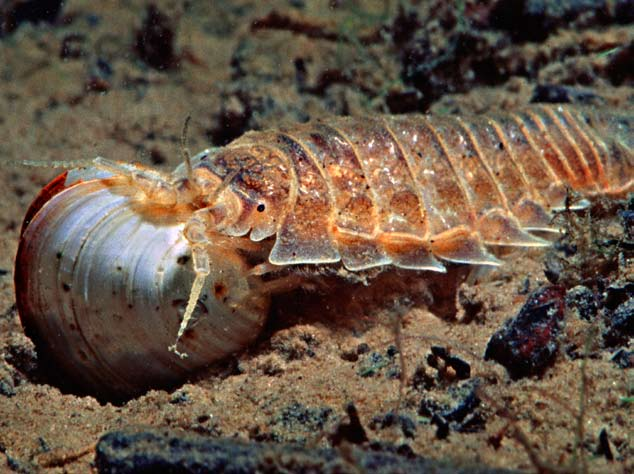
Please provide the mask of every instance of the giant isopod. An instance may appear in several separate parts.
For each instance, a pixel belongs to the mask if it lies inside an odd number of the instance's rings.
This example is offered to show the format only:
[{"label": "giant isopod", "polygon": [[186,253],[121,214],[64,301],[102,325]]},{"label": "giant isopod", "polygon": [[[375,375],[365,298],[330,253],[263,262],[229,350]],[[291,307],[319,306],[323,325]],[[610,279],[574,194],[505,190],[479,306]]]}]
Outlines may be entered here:
[{"label": "giant isopod", "polygon": [[34,340],[41,357],[52,362],[81,387],[94,393],[124,396],[180,382],[193,372],[244,348],[259,334],[268,313],[271,294],[292,284],[284,283],[298,266],[342,267],[351,272],[399,267],[413,271],[445,272],[447,264],[499,265],[489,249],[493,246],[544,246],[543,232],[552,231],[552,213],[565,206],[570,190],[582,196],[621,195],[634,190],[634,112],[558,106],[533,106],[514,112],[502,112],[481,116],[379,116],[367,118],[336,118],[267,131],[248,133],[224,147],[201,152],[167,174],[149,168],[96,158],[93,167],[73,169],[58,177],[42,190],[25,216],[16,262],[15,280],[19,313],[27,334]]}]

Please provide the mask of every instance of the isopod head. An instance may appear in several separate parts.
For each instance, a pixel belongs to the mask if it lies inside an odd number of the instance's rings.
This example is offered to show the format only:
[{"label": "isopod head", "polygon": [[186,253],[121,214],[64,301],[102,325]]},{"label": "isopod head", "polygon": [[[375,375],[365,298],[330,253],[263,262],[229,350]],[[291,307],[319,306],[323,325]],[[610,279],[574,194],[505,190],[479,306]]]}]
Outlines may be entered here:
[{"label": "isopod head", "polygon": [[172,386],[184,380],[194,372],[244,348],[259,334],[268,312],[269,296],[254,289],[258,283],[248,272],[243,258],[233,249],[210,251],[210,270],[192,318],[178,344],[180,351],[188,355],[184,359],[167,350],[174,342],[195,276],[192,267],[192,248],[183,231],[191,212],[187,205],[166,207],[156,206],[133,186],[128,178],[97,170],[64,173],[44,188],[27,213],[23,226],[16,261],[15,281],[17,306],[25,331],[33,340],[43,366],[54,368],[64,379],[58,384],[108,400],[126,399],[150,388]]}]

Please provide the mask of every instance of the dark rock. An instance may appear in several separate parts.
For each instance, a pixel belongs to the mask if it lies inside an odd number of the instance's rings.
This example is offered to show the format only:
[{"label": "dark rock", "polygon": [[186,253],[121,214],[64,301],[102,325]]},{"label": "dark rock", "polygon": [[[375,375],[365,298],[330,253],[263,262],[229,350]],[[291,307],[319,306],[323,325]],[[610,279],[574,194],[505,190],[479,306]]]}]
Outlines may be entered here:
[{"label": "dark rock", "polygon": [[614,4],[614,15],[615,19],[618,23],[625,24],[629,23],[634,22],[634,0],[616,0]]},{"label": "dark rock", "polygon": [[87,55],[82,46],[86,39],[84,35],[80,34],[68,34],[63,38],[60,50],[60,59],[77,59]]},{"label": "dark rock", "polygon": [[476,394],[475,395],[475,391],[471,391],[456,407],[449,411],[443,413],[443,418],[449,421],[462,422],[470,414],[480,405],[480,401]]},{"label": "dark rock", "polygon": [[390,427],[395,426],[399,426],[404,436],[408,438],[414,438],[416,434],[416,424],[411,418],[405,415],[394,413],[396,412],[389,412],[382,416],[377,416],[373,418],[369,425],[370,428],[374,430],[381,430]]},{"label": "dark rock", "polygon": [[370,348],[368,344],[366,343],[361,343],[357,346],[356,350],[359,355],[367,353],[370,351]]},{"label": "dark rock", "polygon": [[423,108],[423,98],[421,92],[415,89],[405,89],[407,90],[392,91],[387,94],[385,101],[390,113],[395,114],[400,114],[420,112]]},{"label": "dark rock", "polygon": [[616,364],[619,368],[624,369],[630,368],[634,367],[634,351],[628,351],[624,349],[620,349],[612,356],[610,360]]},{"label": "dark rock", "polygon": [[421,26],[420,20],[416,11],[406,9],[403,4],[399,4],[398,12],[392,23],[390,30],[391,36],[393,41],[396,45],[400,45],[410,40]]},{"label": "dark rock", "polygon": [[576,313],[578,318],[588,321],[592,321],[596,318],[598,309],[594,292],[585,286],[579,285],[567,291],[565,298],[566,308]]},{"label": "dark rock", "polygon": [[497,0],[490,16],[492,27],[508,31],[515,41],[543,41],[558,28],[566,25],[583,15],[585,24],[602,23],[607,15],[605,0],[561,0],[557,1],[541,0]]},{"label": "dark rock", "polygon": [[178,391],[172,395],[172,398],[170,399],[170,403],[176,405],[183,404],[187,403],[191,401],[191,399],[186,391]]},{"label": "dark rock", "polygon": [[422,399],[419,406],[418,413],[421,416],[425,417],[430,418],[437,412],[443,411],[444,408],[437,403],[432,400]]},{"label": "dark rock", "polygon": [[470,323],[472,321],[482,321],[486,307],[485,302],[479,294],[477,288],[470,286],[461,287],[458,292],[458,303],[465,313],[461,319],[461,323],[466,324]]},{"label": "dark rock", "polygon": [[0,395],[8,397],[11,397],[15,395],[15,387],[13,381],[9,378],[3,378],[1,379],[0,380]]},{"label": "dark rock", "polygon": [[596,454],[600,456],[604,456],[607,460],[612,461],[614,460],[614,456],[611,449],[607,430],[604,427],[599,434],[598,441],[598,445],[596,450]]},{"label": "dark rock", "polygon": [[215,122],[207,132],[208,137],[214,146],[223,146],[240,136],[254,126],[251,121],[254,111],[253,105],[249,94],[242,91],[235,91],[222,98],[221,107],[215,118]]},{"label": "dark rock", "polygon": [[288,444],[247,443],[232,439],[217,439],[158,430],[146,431],[129,430],[108,433],[101,438],[97,445],[95,463],[99,474],[120,474],[165,472],[182,474],[197,473],[219,473],[245,474],[257,472],[314,473],[332,474],[350,471],[350,455],[353,459],[355,467],[361,472],[383,473],[432,472],[437,474],[494,473],[500,474],[514,472],[507,470],[490,468],[483,466],[456,466],[443,461],[436,461],[416,456],[408,446],[390,446],[374,443],[366,450],[355,448],[346,451],[345,459],[340,449],[310,449]]},{"label": "dark rock", "polygon": [[544,273],[549,282],[554,285],[559,283],[561,276],[564,271],[564,266],[562,260],[553,252],[548,252],[545,259],[544,264]]},{"label": "dark rock", "polygon": [[175,34],[174,27],[169,17],[161,12],[155,5],[150,4],[147,8],[146,17],[141,28],[136,33],[135,51],[143,62],[156,69],[161,70],[173,69],[179,66],[179,59],[175,52],[174,40]]},{"label": "dark rock", "polygon": [[628,210],[623,210],[619,212],[621,219],[622,227],[623,225],[626,240],[633,241],[634,239],[634,210],[626,209]]},{"label": "dark rock", "polygon": [[568,86],[555,84],[539,84],[534,88],[530,103],[578,103],[580,104],[591,103],[598,97],[594,92],[587,90],[580,90],[580,89]]},{"label": "dark rock", "polygon": [[396,346],[392,345],[390,345],[386,350],[386,354],[389,358],[393,358],[399,352]]},{"label": "dark rock", "polygon": [[31,378],[38,379],[39,374],[38,357],[33,344],[30,340],[25,337],[21,337],[17,340],[12,342],[6,346],[4,355],[6,362],[15,368],[19,373]]},{"label": "dark rock", "polygon": [[371,352],[364,357],[364,359],[360,362],[357,374],[362,377],[371,377],[376,375],[385,367],[389,364],[388,358],[377,352]]},{"label": "dark rock", "polygon": [[13,31],[21,24],[26,22],[35,23],[45,22],[50,23],[54,23],[58,18],[64,3],[62,0],[29,0],[23,1],[13,0],[0,2],[0,37]]},{"label": "dark rock", "polygon": [[606,72],[613,85],[617,86],[622,85],[625,83],[630,84],[634,79],[634,40],[626,46],[619,48],[611,57],[610,61],[606,67]]},{"label": "dark rock", "polygon": [[332,408],[328,407],[310,408],[296,402],[290,404],[281,410],[280,414],[273,420],[273,424],[280,424],[289,429],[295,431],[299,430],[304,431],[318,431],[323,430],[326,422],[333,413]]},{"label": "dark rock", "polygon": [[614,283],[607,287],[604,293],[603,300],[604,307],[610,310],[614,310],[624,302],[634,296],[634,283],[627,282],[625,283]]},{"label": "dark rock", "polygon": [[608,326],[603,335],[604,343],[609,346],[613,346],[621,344],[627,344],[630,339],[634,336],[634,296],[618,306],[611,314],[607,322]]},{"label": "dark rock", "polygon": [[347,423],[339,423],[334,433],[329,438],[332,446],[338,446],[344,441],[354,444],[361,444],[367,442],[368,438],[359,418],[355,405],[353,403],[349,403],[346,408],[349,420]]},{"label": "dark rock", "polygon": [[546,368],[553,364],[559,347],[558,339],[562,328],[564,312],[564,300],[565,290],[558,286],[546,286],[534,291],[521,309],[518,315],[505,322],[504,326],[495,333],[489,341],[484,356],[486,360],[494,360],[504,366],[511,377],[515,379],[528,376],[542,374]]},{"label": "dark rock", "polygon": [[436,434],[436,438],[440,440],[445,439],[449,436],[450,429],[449,424],[442,416],[438,414],[433,414],[431,421],[437,427]]},{"label": "dark rock", "polygon": [[433,386],[435,382],[433,377],[429,375],[422,364],[419,364],[416,368],[412,377],[411,378],[411,384],[414,389],[421,391],[429,390]]},{"label": "dark rock", "polygon": [[455,374],[451,377],[460,380],[467,379],[471,376],[470,364],[458,357],[450,355],[449,350],[446,348],[439,346],[431,346],[431,354],[427,357],[427,361],[430,366],[440,371],[442,377],[445,377],[447,372],[447,368],[452,368]]},{"label": "dark rock", "polygon": [[474,432],[481,431],[485,428],[486,421],[483,415],[478,408],[481,404],[476,392],[477,381],[467,384],[470,389],[459,401],[456,405],[452,407],[442,406],[431,400],[422,399],[417,414],[431,419],[431,423],[436,425],[436,435],[437,439],[445,439],[451,430],[458,432]]},{"label": "dark rock", "polygon": [[447,359],[447,365],[455,371],[457,380],[462,380],[470,378],[471,374],[471,368],[469,363],[456,356],[452,356]]}]

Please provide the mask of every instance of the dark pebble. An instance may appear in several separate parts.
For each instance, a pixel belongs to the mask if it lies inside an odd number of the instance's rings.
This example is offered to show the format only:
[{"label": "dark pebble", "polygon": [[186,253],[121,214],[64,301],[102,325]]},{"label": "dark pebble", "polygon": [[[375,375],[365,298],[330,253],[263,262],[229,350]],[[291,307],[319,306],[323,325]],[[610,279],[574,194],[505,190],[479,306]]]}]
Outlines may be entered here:
[{"label": "dark pebble", "polygon": [[430,418],[437,412],[443,411],[443,407],[442,407],[437,403],[432,400],[422,399],[419,406],[418,413],[421,416],[425,417]]},{"label": "dark pebble", "polygon": [[452,368],[453,368],[456,374],[456,378],[459,380],[469,379],[471,375],[470,364],[460,358],[455,356],[450,356],[446,361],[447,365]]},{"label": "dark pebble", "polygon": [[386,96],[385,101],[390,113],[395,114],[400,114],[416,112],[423,110],[422,93],[415,89],[408,89],[404,91],[392,91]]},{"label": "dark pebble", "polygon": [[507,31],[515,41],[542,41],[559,28],[568,24],[583,15],[586,23],[600,23],[605,21],[605,0],[571,0],[561,1],[533,0],[499,0],[495,2],[490,17],[492,27]]},{"label": "dark pebble", "polygon": [[341,359],[350,362],[357,362],[359,358],[358,354],[354,351],[350,350],[345,350],[340,353],[340,355]]},{"label": "dark pebble", "polygon": [[568,86],[555,84],[539,84],[534,88],[530,103],[587,103],[597,98],[596,94],[588,90],[580,90],[580,89]]},{"label": "dark pebble", "polygon": [[432,400],[423,399],[419,405],[418,414],[431,419],[431,423],[436,426],[436,435],[437,439],[445,439],[451,430],[458,432],[473,432],[482,431],[485,427],[486,421],[478,408],[480,405],[480,400],[477,396],[474,383],[470,391],[453,407],[449,408],[445,406],[441,406]]},{"label": "dark pebble", "polygon": [[[447,348],[440,346],[431,346],[431,354],[427,356],[427,361],[430,366],[436,369],[444,371],[447,368],[451,368],[454,370],[456,379],[461,380],[468,379],[471,375],[470,364],[456,356],[452,356]],[[444,366],[443,368],[439,361],[443,360]]]},{"label": "dark pebble", "polygon": [[[625,232],[625,236],[627,240],[634,240],[634,210],[628,210],[623,210],[619,212],[621,219],[621,223],[623,227]],[[634,8],[634,0],[633,2],[633,10]]]},{"label": "dark pebble", "polygon": [[567,291],[565,298],[565,301],[567,309],[571,310],[581,319],[588,321],[592,321],[596,318],[598,309],[594,292],[585,286],[579,285]]},{"label": "dark pebble", "polygon": [[390,427],[395,426],[399,426],[404,436],[408,438],[414,438],[416,434],[416,424],[409,416],[398,414],[394,412],[389,412],[382,416],[377,416],[373,418],[369,425],[372,430],[381,430]]},{"label": "dark pebble", "polygon": [[254,111],[249,94],[241,91],[236,91],[223,99],[219,110],[215,117],[211,128],[206,131],[208,137],[214,146],[223,146],[240,136],[246,131],[253,127],[251,121]]},{"label": "dark pebble", "polygon": [[353,444],[361,444],[367,442],[368,438],[360,420],[356,407],[353,403],[349,403],[346,408],[348,416],[348,422],[340,422],[333,434],[329,438],[332,446],[338,446],[344,441]]},{"label": "dark pebble", "polygon": [[164,70],[176,68],[179,64],[179,58],[176,56],[174,44],[175,32],[170,17],[163,13],[154,5],[150,4],[147,8],[146,17],[141,28],[136,33],[136,37],[135,50],[140,59],[150,66],[158,70]]},{"label": "dark pebble", "polygon": [[557,284],[559,281],[564,270],[564,266],[561,259],[559,258],[557,254],[553,252],[549,252],[546,256],[544,263],[544,273],[546,277],[551,284]]},{"label": "dark pebble", "polygon": [[634,367],[634,351],[628,351],[624,349],[620,349],[612,356],[610,360],[616,364],[619,368],[624,369],[630,368]]},{"label": "dark pebble", "polygon": [[427,373],[423,365],[419,365],[415,370],[413,375],[411,379],[411,384],[414,389],[423,391],[431,389],[435,383],[434,378]]},{"label": "dark pebble", "polygon": [[314,472],[329,474],[348,472],[350,468],[350,454],[354,459],[354,465],[361,472],[383,473],[432,472],[439,474],[460,473],[510,473],[511,471],[480,466],[457,466],[449,464],[446,460],[436,461],[416,456],[408,446],[389,446],[374,443],[365,450],[357,448],[347,449],[345,459],[340,449],[310,449],[291,444],[247,443],[232,439],[218,439],[159,430],[143,431],[129,430],[105,434],[97,443],[95,463],[99,474],[119,474],[161,472],[172,472],[181,474],[198,473],[221,473],[244,474],[255,472],[284,472],[288,474]]},{"label": "dark pebble", "polygon": [[599,434],[598,441],[598,445],[596,450],[596,454],[600,456],[604,456],[607,460],[612,461],[614,460],[614,456],[611,449],[607,430],[604,427]]},{"label": "dark pebble", "polygon": [[436,427],[436,438],[440,440],[445,439],[448,437],[450,431],[449,424],[442,416],[438,414],[433,414],[431,421]]},{"label": "dark pebble", "polygon": [[180,391],[173,394],[171,400],[170,398],[170,403],[178,405],[179,404],[184,404],[191,401],[190,397],[186,391]]},{"label": "dark pebble", "polygon": [[609,317],[607,322],[608,326],[603,335],[604,343],[609,346],[613,346],[621,344],[627,344],[634,335],[634,298],[630,298],[615,309]]},{"label": "dark pebble", "polygon": [[603,303],[606,308],[610,310],[614,310],[623,303],[634,296],[634,283],[626,282],[628,283],[614,283],[607,287],[604,293]]},{"label": "dark pebble", "polygon": [[632,41],[626,46],[624,45],[620,48],[611,56],[610,60],[605,69],[608,76],[613,85],[618,86],[630,81],[634,78],[634,68],[631,67],[634,62],[634,41]]},{"label": "dark pebble", "polygon": [[0,37],[17,29],[19,25],[26,22],[35,23],[43,22],[54,23],[58,18],[63,7],[64,2],[61,0],[29,0],[25,1],[10,1],[0,2]]},{"label": "dark pebble", "polygon": [[86,53],[82,47],[85,40],[85,36],[80,34],[73,33],[65,36],[62,40],[60,51],[60,59],[76,59],[81,57],[85,55]]},{"label": "dark pebble", "polygon": [[361,343],[357,346],[356,350],[359,355],[367,353],[370,351],[370,348],[368,344],[366,343]]},{"label": "dark pebble", "polygon": [[384,367],[388,366],[389,362],[388,358],[377,352],[372,352],[367,354],[359,364],[359,366],[357,370],[357,374],[362,377],[372,377],[379,374],[379,373]]},{"label": "dark pebble", "polygon": [[448,421],[452,421],[461,422],[465,420],[467,416],[473,412],[480,404],[480,400],[475,393],[475,391],[471,391],[456,407],[449,411],[443,413],[443,417]]},{"label": "dark pebble", "polygon": [[386,351],[386,355],[390,358],[393,358],[399,352],[395,345],[389,345]]},{"label": "dark pebble", "polygon": [[274,424],[280,424],[290,430],[319,431],[323,429],[326,422],[334,411],[329,407],[319,407],[317,408],[307,407],[300,403],[295,402],[286,406],[274,420]]},{"label": "dark pebble", "polygon": [[0,395],[8,397],[11,397],[15,395],[15,388],[12,380],[11,380],[7,378],[3,379],[0,379]]},{"label": "dark pebble", "polygon": [[521,309],[518,315],[505,322],[504,326],[495,333],[489,341],[484,356],[486,360],[494,360],[504,366],[511,377],[515,379],[528,376],[542,374],[546,368],[553,364],[559,347],[558,339],[563,325],[565,291],[562,287],[554,286],[546,286],[534,291]]}]

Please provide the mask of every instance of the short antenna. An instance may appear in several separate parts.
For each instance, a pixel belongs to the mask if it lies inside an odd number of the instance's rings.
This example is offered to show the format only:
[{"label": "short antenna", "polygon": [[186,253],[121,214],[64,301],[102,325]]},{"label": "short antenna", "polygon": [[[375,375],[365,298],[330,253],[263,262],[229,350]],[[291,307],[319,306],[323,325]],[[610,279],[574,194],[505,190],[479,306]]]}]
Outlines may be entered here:
[{"label": "short antenna", "polygon": [[191,157],[190,152],[188,146],[188,132],[189,124],[191,119],[191,115],[188,115],[185,119],[183,126],[181,137],[181,150],[186,168],[187,172],[187,176],[191,183],[193,181],[193,171],[191,161]]}]

